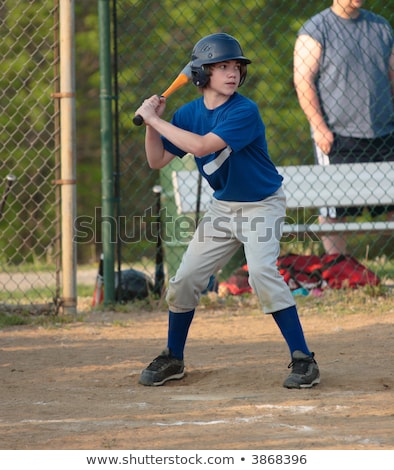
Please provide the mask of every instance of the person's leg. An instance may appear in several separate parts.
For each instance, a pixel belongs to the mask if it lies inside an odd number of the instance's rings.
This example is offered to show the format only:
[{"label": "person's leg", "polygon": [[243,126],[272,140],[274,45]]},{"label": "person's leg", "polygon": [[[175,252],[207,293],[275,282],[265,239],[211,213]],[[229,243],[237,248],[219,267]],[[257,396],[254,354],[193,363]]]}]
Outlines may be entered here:
[{"label": "person's leg", "polygon": [[181,313],[176,313],[169,311],[168,318],[168,337],[167,346],[158,357],[156,357],[140,375],[139,383],[146,386],[159,386],[170,380],[180,379],[184,377],[184,368],[183,353],[189,329],[193,319],[195,310]]},{"label": "person's leg", "polygon": [[181,313],[193,310],[198,304],[202,292],[207,288],[211,275],[218,272],[230,259],[242,244],[232,234],[231,220],[221,206],[226,204],[216,200],[200,222],[194,235],[190,242],[174,277],[170,278],[166,299],[170,310],[175,313]]},{"label": "person's leg", "polygon": [[245,254],[247,262],[249,275],[249,283],[258,297],[263,311],[268,314],[295,305],[295,301],[283,277],[279,272],[277,262],[280,251],[280,242],[285,214],[285,195],[281,188],[272,196],[262,201],[248,204],[243,211],[243,231],[238,234],[238,238],[243,241]]},{"label": "person's leg", "polygon": [[[322,235],[321,239],[325,253],[328,254],[346,254],[346,240],[343,234],[332,234],[330,235]],[[319,224],[331,224],[340,221],[337,217],[337,211],[335,207],[323,207],[320,211],[320,215],[318,219]],[[317,165],[326,166],[331,164],[330,156],[326,154],[318,147],[313,140],[313,146],[315,161]]]},{"label": "person's leg", "polygon": [[242,234],[244,241],[245,254],[249,271],[249,281],[259,299],[264,312],[272,314],[290,350],[292,372],[283,384],[288,388],[304,388],[311,387],[320,381],[319,369],[314,359],[314,354],[310,352],[305,340],[304,333],[299,318],[294,298],[288,286],[278,271],[277,264],[280,248],[281,229],[285,207],[284,193],[280,190],[277,194],[258,204],[254,208],[252,204],[244,214],[244,220],[248,221]]},{"label": "person's leg", "polygon": [[[346,239],[344,234],[332,234],[330,235],[325,235],[321,236],[321,238],[325,253],[329,255],[334,254],[346,254],[347,246]],[[335,218],[327,217],[320,215],[319,218],[319,224],[329,223],[327,224],[344,221],[346,220],[343,218],[339,220]]]},{"label": "person's leg", "polygon": [[282,310],[271,313],[282,334],[289,348],[291,358],[293,355],[294,351],[298,350],[309,356],[312,355],[306,343],[303,330],[298,316],[297,307],[294,305]]},{"label": "person's leg", "polygon": [[170,279],[166,299],[169,305],[168,320],[168,333],[167,346],[161,354],[142,371],[139,383],[146,385],[162,385],[169,380],[178,379],[184,377],[184,350],[188,334],[201,293],[207,286],[211,275],[221,269],[224,265],[238,249],[240,244],[231,234],[230,230],[218,232],[214,230],[213,222],[218,215],[215,210],[207,212],[206,216],[201,220],[196,232],[183,257],[180,265],[174,277]]},{"label": "person's leg", "polygon": [[293,369],[282,385],[290,389],[310,388],[319,383],[320,383],[320,373],[319,368],[314,358],[314,353],[310,352],[305,340],[303,330],[299,318],[296,306],[292,306],[272,314],[272,315],[288,345],[291,357],[291,361],[288,367]]},{"label": "person's leg", "polygon": [[175,313],[170,310],[168,313],[168,336],[167,347],[173,357],[180,360],[184,360],[184,350],[190,326],[194,317],[195,309],[187,312],[179,313]]}]

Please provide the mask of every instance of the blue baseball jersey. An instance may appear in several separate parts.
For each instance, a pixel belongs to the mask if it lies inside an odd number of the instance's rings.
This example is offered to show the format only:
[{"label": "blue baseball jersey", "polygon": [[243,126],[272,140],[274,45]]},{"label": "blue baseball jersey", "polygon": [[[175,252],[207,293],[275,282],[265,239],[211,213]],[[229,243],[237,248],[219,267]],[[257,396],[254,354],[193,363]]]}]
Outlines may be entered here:
[{"label": "blue baseball jersey", "polygon": [[[203,97],[192,101],[179,108],[174,115],[171,122],[178,127],[196,134],[203,135],[211,132],[219,136],[227,145],[224,149],[195,159],[197,168],[213,189],[215,198],[223,201],[246,202],[253,202],[262,200],[270,196],[280,188],[283,178],[278,172],[275,166],[269,157],[265,132],[265,126],[261,118],[256,104],[251,100],[236,92],[222,105],[212,110],[205,108]],[[175,146],[169,141],[163,137],[164,148],[171,153],[182,158],[187,152]]]}]

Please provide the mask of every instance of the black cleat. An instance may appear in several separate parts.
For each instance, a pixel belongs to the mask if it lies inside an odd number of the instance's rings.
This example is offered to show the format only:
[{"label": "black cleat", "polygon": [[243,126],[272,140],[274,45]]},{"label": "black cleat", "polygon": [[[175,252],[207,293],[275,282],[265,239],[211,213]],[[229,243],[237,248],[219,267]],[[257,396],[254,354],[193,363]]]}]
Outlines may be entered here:
[{"label": "black cleat", "polygon": [[314,352],[309,356],[298,350],[295,350],[292,356],[292,361],[287,368],[292,368],[292,371],[282,386],[291,389],[310,388],[319,383],[320,383],[320,374],[318,366],[314,358]]},{"label": "black cleat", "polygon": [[147,386],[159,386],[170,380],[175,380],[183,378],[185,373],[184,370],[184,361],[172,357],[169,349],[165,349],[162,353],[151,362],[147,368],[142,371],[139,381],[140,384]]}]

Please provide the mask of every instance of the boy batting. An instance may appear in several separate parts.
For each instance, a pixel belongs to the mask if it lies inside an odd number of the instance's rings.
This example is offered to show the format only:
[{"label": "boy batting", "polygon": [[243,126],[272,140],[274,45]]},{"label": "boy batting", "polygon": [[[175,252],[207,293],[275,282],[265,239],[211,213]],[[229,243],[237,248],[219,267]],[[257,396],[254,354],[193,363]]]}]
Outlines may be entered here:
[{"label": "boy batting", "polygon": [[308,388],[320,382],[319,368],[306,342],[294,299],[289,288],[278,271],[276,263],[279,255],[282,224],[285,217],[286,203],[282,185],[282,178],[270,158],[265,133],[265,127],[256,104],[238,92],[238,88],[245,82],[249,60],[244,56],[239,42],[229,34],[217,33],[202,38],[193,48],[191,60],[192,81],[201,92],[201,96],[178,109],[169,123],[162,118],[166,103],[165,98],[155,95],[144,101],[135,114],[142,116],[146,126],[145,147],[148,164],[152,169],[161,169],[175,158],[182,158],[188,153],[193,154],[199,171],[214,190],[211,204],[198,226],[175,275],[170,279],[166,299],[169,307],[167,346],[142,372],[139,383],[146,386],[157,386],[184,376],[184,350],[188,334],[201,294],[207,287],[210,277],[224,266],[242,244],[249,271],[249,282],[258,297],[263,312],[273,316],[289,348],[291,360],[289,366],[292,370],[283,385],[288,388]]}]

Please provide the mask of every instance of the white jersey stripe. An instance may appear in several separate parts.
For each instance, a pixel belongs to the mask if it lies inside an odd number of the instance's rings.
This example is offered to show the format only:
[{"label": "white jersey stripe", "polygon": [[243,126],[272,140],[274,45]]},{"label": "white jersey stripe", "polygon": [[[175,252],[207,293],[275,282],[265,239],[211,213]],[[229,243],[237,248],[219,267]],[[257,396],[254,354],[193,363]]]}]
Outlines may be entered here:
[{"label": "white jersey stripe", "polygon": [[216,158],[203,166],[203,170],[205,174],[210,175],[212,174],[219,169],[228,158],[231,154],[232,150],[230,146],[227,146]]}]

